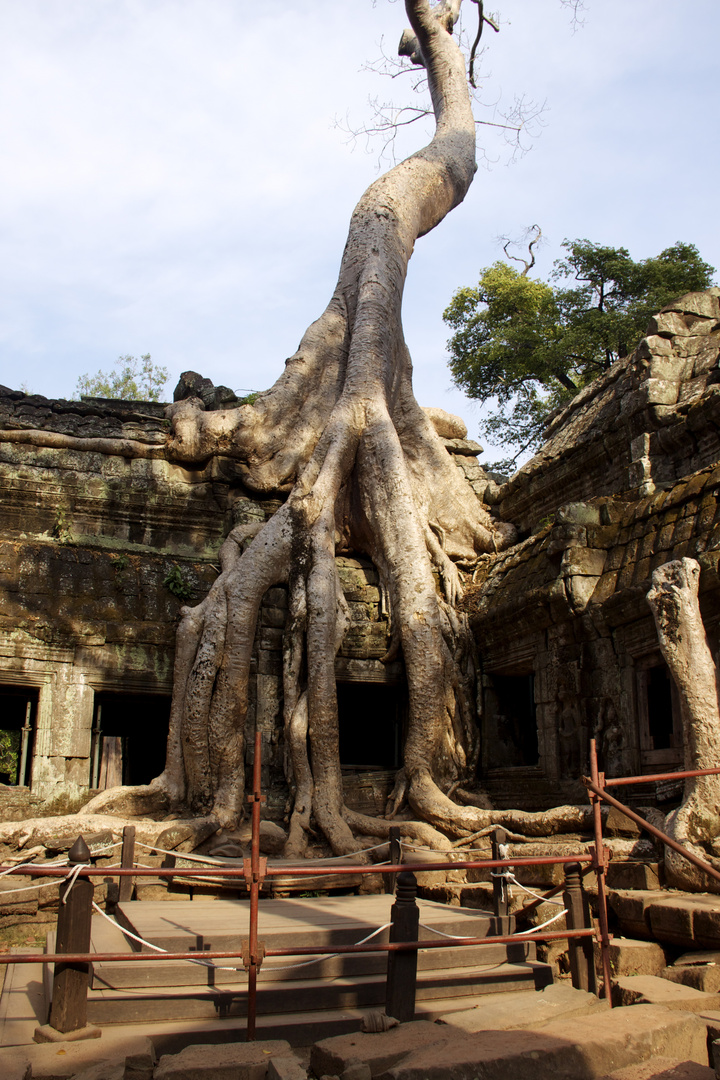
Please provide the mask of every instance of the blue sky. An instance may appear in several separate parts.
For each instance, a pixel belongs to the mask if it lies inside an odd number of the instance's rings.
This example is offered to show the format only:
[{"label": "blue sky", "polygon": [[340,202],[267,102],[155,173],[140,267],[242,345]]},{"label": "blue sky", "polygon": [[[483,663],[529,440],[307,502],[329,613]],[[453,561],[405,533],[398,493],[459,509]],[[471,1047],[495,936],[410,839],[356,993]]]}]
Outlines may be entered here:
[{"label": "blue sky", "polygon": [[[109,367],[120,353],[146,353],[171,370],[169,394],[180,371],[191,368],[236,389],[263,389],[274,381],[306,328],[330,298],[352,207],[376,174],[376,156],[350,146],[332,120],[347,115],[358,125],[368,118],[367,96],[400,96],[400,87],[362,68],[379,53],[379,40],[392,52],[405,24],[403,4],[386,0],[301,0],[272,5],[216,0],[0,0],[0,275],[0,382],[52,396],[71,396],[79,375]],[[717,135],[717,48],[720,20],[718,0],[587,0],[584,26],[575,32],[560,0],[494,0],[503,22],[500,35],[486,31],[488,51],[482,62],[484,100],[502,107],[521,94],[546,107],[530,151],[508,166],[508,149],[491,129],[479,129],[493,167],[481,167],[465,203],[417,246],[408,277],[403,323],[415,364],[417,398],[463,415],[473,435],[477,431],[478,407],[449,386],[442,312],[456,287],[475,282],[479,269],[502,255],[496,240],[538,221],[546,237],[537,272],[546,274],[565,236],[627,247],[634,258],[648,257],[679,240],[695,243],[706,260],[720,268],[720,231],[714,205],[720,154]],[[418,125],[404,134],[403,153],[424,141]]]}]

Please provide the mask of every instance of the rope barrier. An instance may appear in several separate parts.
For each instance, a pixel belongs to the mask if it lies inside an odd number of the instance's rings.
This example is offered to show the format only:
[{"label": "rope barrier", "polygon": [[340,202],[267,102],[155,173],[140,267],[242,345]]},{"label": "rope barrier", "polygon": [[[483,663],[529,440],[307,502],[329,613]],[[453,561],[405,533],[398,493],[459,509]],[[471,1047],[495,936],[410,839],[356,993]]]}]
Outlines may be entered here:
[{"label": "rope barrier", "polygon": [[[27,862],[20,862],[7,867],[0,872],[0,878],[26,868],[31,869],[38,869],[38,864]],[[63,866],[69,864],[69,859],[66,858],[55,862],[40,864],[42,868]]]},{"label": "rope barrier", "polygon": [[519,888],[524,892],[540,901],[558,906],[563,906],[563,902],[551,898],[547,898],[542,895],[535,892],[518,881],[514,874],[508,873],[506,876]]},{"label": "rope barrier", "polygon": [[[182,859],[187,861],[216,866],[225,866],[232,867],[244,862],[243,858],[216,858],[209,856],[202,856],[190,853],[181,852],[161,848],[156,845],[150,845],[136,840],[136,846],[148,850]],[[344,861],[356,856],[379,850],[387,845],[387,841],[381,844],[351,852],[345,855],[313,859],[312,862],[325,863]],[[296,865],[304,865],[299,859]],[[289,872],[292,867],[293,863],[287,867]],[[375,865],[385,865],[379,863]]]},{"label": "rope barrier", "polygon": [[[124,935],[158,953],[166,953],[170,950],[162,948],[151,943],[122,926],[117,921],[107,914],[93,901],[92,906],[96,913],[121,930]],[[278,971],[306,967],[341,955],[339,952],[322,953],[308,961],[285,965],[267,965],[266,971]],[[239,972],[244,968],[218,965],[211,961],[187,959],[179,962],[198,965],[218,971]],[[390,927],[391,923],[387,923],[373,931],[368,935],[354,944],[354,946],[363,945],[382,932]]]}]

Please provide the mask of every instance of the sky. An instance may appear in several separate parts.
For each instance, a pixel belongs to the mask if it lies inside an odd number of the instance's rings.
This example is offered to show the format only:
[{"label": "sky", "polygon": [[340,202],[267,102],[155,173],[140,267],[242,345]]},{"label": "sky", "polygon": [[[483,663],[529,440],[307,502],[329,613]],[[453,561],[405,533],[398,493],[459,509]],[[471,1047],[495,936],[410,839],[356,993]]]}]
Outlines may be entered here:
[{"label": "sky", "polygon": [[[147,353],[171,371],[167,399],[181,371],[191,369],[238,391],[269,387],[332,294],[352,208],[377,173],[379,145],[350,140],[337,121],[359,128],[372,119],[368,99],[409,101],[407,75],[392,81],[367,69],[383,49],[392,54],[406,22],[402,3],[386,0],[294,0],[262,4],[230,0],[0,0],[0,383],[53,397],[71,397],[79,376],[111,368],[118,355]],[[487,9],[499,9],[500,33],[486,29],[481,67],[482,119],[498,121],[518,96],[544,109],[523,139],[527,151],[514,157],[499,128],[479,127],[483,161],[465,202],[417,245],[409,270],[403,312],[418,401],[460,414],[476,437],[480,407],[450,385],[442,313],[457,287],[476,283],[480,269],[503,256],[498,240],[538,222],[545,237],[535,272],[546,277],[566,237],[626,247],[635,260],[655,255],[678,240],[696,244],[705,260],[720,268],[720,226],[713,210],[720,166],[716,92],[720,5],[716,0],[585,0],[584,25],[576,28],[561,0],[492,0]],[[402,132],[400,157],[418,148],[428,138],[420,123]],[[477,8],[465,0],[465,17],[473,34]]]}]

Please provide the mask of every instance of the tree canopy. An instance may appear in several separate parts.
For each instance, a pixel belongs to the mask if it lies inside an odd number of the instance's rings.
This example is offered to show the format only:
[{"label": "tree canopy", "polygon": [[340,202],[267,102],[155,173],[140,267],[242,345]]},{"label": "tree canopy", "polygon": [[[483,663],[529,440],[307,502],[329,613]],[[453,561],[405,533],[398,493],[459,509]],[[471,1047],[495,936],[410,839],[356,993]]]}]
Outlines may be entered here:
[{"label": "tree canopy", "polygon": [[149,353],[138,358],[128,355],[118,357],[113,370],[106,372],[100,370],[94,375],[84,374],[78,378],[75,393],[76,397],[83,396],[125,400],[159,401],[169,377],[169,369],[153,363]]},{"label": "tree canopy", "polygon": [[481,425],[481,434],[512,452],[494,467],[512,469],[520,454],[539,445],[549,414],[629,351],[644,332],[650,317],[667,303],[684,293],[709,287],[714,268],[702,260],[695,245],[678,242],[655,257],[634,262],[625,248],[613,248],[578,239],[564,242],[565,256],[555,261],[550,277],[554,285],[528,275],[529,263],[522,272],[502,260],[482,270],[477,287],[457,290],[443,317],[455,332],[449,343],[450,367],[455,385],[484,404],[496,403]]}]

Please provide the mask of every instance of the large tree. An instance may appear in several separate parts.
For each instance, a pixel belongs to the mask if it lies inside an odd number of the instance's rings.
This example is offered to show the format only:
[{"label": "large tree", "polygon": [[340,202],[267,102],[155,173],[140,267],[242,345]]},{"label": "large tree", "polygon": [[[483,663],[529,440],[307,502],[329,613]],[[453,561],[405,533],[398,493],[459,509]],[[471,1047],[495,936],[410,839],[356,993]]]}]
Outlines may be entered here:
[{"label": "large tree", "polygon": [[[383,831],[388,827],[351,811],[343,804],[334,663],[349,620],[335,562],[336,552],[366,552],[377,567],[391,608],[392,636],[386,660],[402,652],[408,682],[410,718],[395,803],[406,795],[421,820],[462,833],[477,826],[482,810],[455,805],[442,791],[474,770],[477,746],[470,639],[465,618],[454,607],[462,589],[459,567],[472,567],[479,554],[506,545],[514,530],[493,520],[464,481],[429,418],[412,396],[411,363],[401,326],[401,303],[407,267],[415,242],[463,200],[475,173],[475,125],[469,100],[464,59],[452,37],[461,0],[446,0],[432,8],[428,0],[405,0],[412,31],[404,37],[403,51],[425,67],[437,126],[432,142],[373,183],[353,212],[336,288],[324,313],[310,326],[277,383],[250,405],[208,413],[196,397],[173,405],[170,455],[179,462],[200,464],[218,452],[235,459],[241,484],[256,494],[282,493],[285,503],[266,524],[239,525],[227,538],[220,555],[222,572],[200,606],[183,609],[177,643],[167,768],[154,786],[175,801],[228,825],[243,813],[245,734],[251,656],[259,607],[266,590],[281,582],[289,586],[289,620],[284,642],[284,717],[294,799],[288,851],[302,852],[312,817],[338,853],[357,848],[354,832]],[[436,590],[433,569],[439,570],[443,595]]]},{"label": "large tree", "polygon": [[[404,0],[412,30],[404,33],[400,51],[425,68],[437,125],[430,143],[370,185],[353,212],[336,288],[324,313],[310,326],[276,384],[250,404],[207,412],[197,396],[174,403],[168,454],[179,463],[201,465],[217,454],[233,459],[243,488],[260,496],[281,495],[285,500],[269,521],[236,525],[220,551],[221,572],[202,604],[182,610],[177,640],[166,770],[143,794],[159,796],[221,825],[233,825],[243,813],[247,709],[252,652],[260,605],[268,588],[288,585],[289,611],[283,646],[284,731],[293,804],[286,855],[303,854],[311,828],[319,828],[337,854],[359,849],[358,835],[386,836],[392,821],[364,816],[343,804],[334,662],[350,620],[336,565],[336,554],[364,553],[375,563],[390,610],[390,640],[385,662],[402,654],[408,686],[409,720],[389,818],[406,799],[414,816],[398,822],[403,833],[442,847],[443,833],[463,837],[496,822],[537,836],[581,828],[588,812],[577,806],[537,816],[454,802],[448,792],[473,778],[478,752],[472,639],[466,616],[456,607],[464,579],[481,555],[513,542],[515,528],[492,518],[458,471],[431,419],[413,398],[411,361],[402,331],[401,304],[407,266],[415,243],[463,200],[475,173],[475,125],[469,99],[464,59],[452,36],[462,0]],[[95,811],[113,804],[113,792],[97,796],[87,808]]]},{"label": "large tree", "polygon": [[630,351],[647,326],[650,317],[670,301],[687,292],[708,288],[715,269],[703,261],[694,245],[678,242],[655,257],[634,262],[626,249],[599,245],[586,240],[563,241],[566,255],[554,263],[550,284],[529,275],[535,258],[526,259],[523,271],[502,260],[481,271],[478,286],[458,289],[443,316],[455,332],[449,342],[450,366],[455,384],[484,405],[494,400],[498,406],[483,421],[481,433],[495,444],[508,448],[515,453],[495,466],[510,468],[522,452],[538,446],[551,411],[567,402],[581,388]]}]

